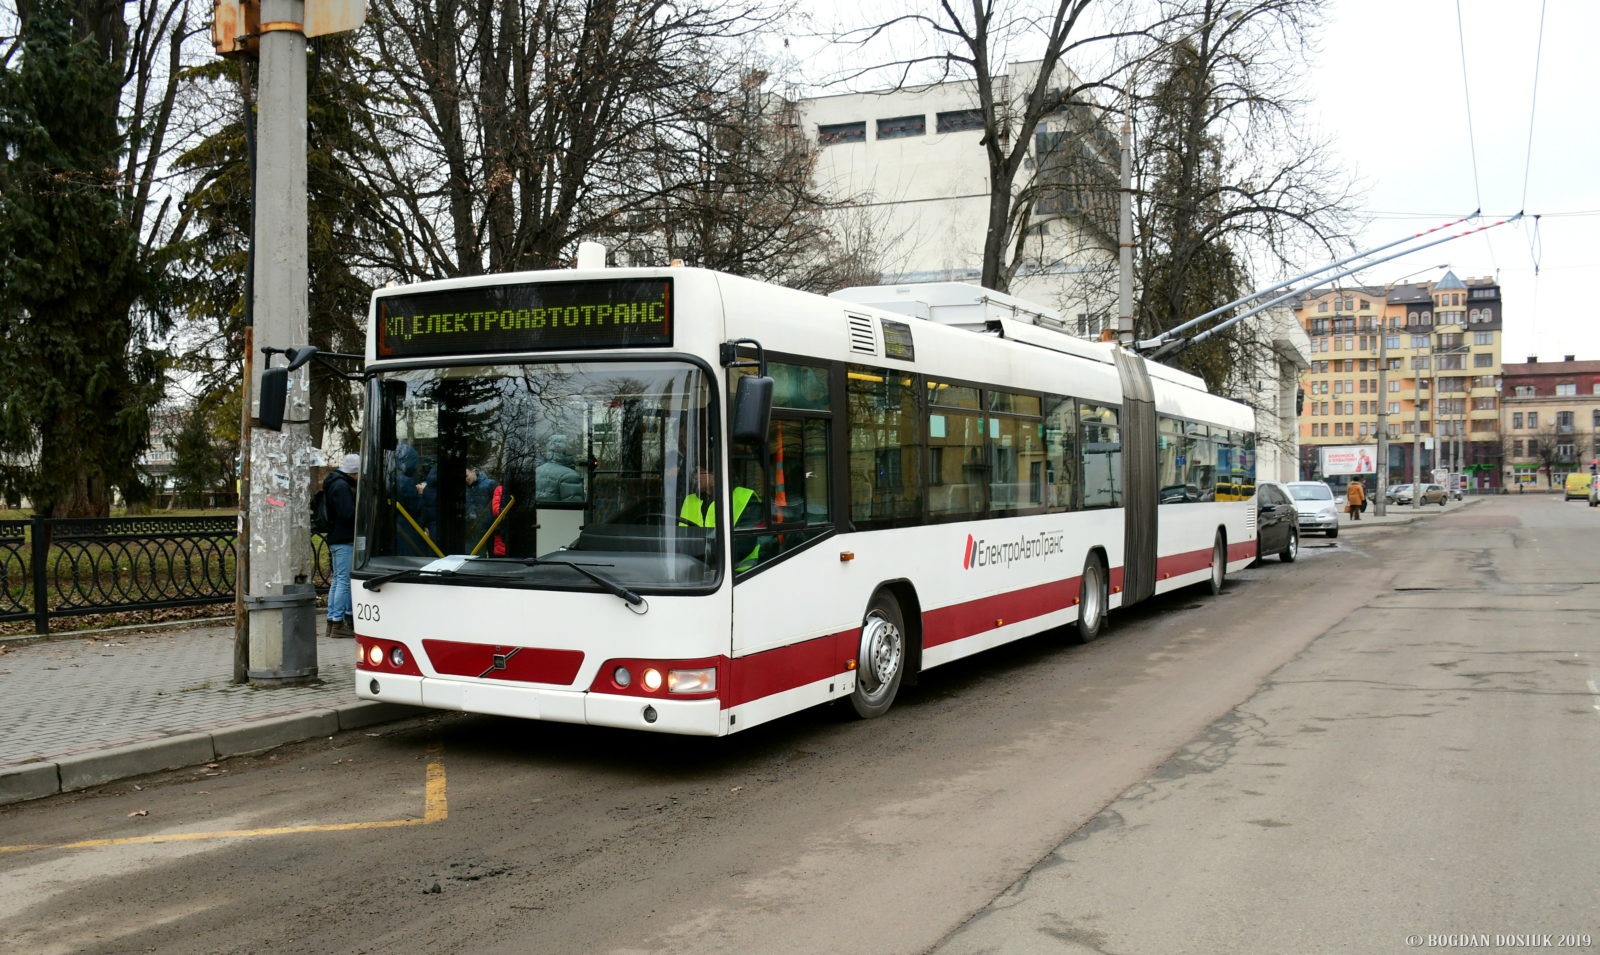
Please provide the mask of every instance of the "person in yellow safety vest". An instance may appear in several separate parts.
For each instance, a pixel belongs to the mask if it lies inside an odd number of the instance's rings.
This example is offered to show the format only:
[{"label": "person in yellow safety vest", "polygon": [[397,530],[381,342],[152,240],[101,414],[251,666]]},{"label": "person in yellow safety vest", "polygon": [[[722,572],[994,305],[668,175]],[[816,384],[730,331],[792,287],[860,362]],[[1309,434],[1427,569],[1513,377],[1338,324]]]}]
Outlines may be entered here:
[{"label": "person in yellow safety vest", "polygon": [[[715,528],[715,482],[710,470],[698,466],[695,470],[695,490],[686,495],[679,515],[680,523],[710,529]],[[743,521],[747,527],[760,524],[760,508],[749,509],[750,502],[760,500],[754,489],[740,486],[732,489],[733,524],[737,529]],[[741,573],[754,567],[759,562],[760,544],[758,538],[735,538],[735,548],[749,546],[750,550],[741,556],[736,556],[735,573]]]}]

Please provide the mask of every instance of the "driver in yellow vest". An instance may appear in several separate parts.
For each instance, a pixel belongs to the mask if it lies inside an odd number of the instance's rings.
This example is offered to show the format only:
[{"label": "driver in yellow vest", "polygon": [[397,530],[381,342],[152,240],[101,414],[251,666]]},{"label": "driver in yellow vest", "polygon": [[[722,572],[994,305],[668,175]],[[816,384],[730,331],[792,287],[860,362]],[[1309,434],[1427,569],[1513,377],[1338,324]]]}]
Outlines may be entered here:
[{"label": "driver in yellow vest", "polygon": [[[680,523],[710,529],[716,526],[715,503],[715,481],[711,472],[703,467],[696,467],[694,473],[694,489],[685,498],[680,511]],[[759,526],[761,519],[758,494],[751,488],[739,486],[732,490],[733,527]],[[756,537],[739,537],[733,539],[736,552],[735,573],[741,573],[752,568],[759,561],[760,543]],[[739,549],[747,547],[748,551],[740,555]],[[754,500],[758,506],[754,508],[748,507]]]}]

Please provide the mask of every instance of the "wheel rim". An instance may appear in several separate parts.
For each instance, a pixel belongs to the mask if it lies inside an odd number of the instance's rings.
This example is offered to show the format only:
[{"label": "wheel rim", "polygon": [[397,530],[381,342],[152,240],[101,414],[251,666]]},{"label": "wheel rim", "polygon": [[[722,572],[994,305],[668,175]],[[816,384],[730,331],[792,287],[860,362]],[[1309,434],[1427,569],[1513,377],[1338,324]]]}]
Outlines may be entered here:
[{"label": "wheel rim", "polygon": [[1104,609],[1104,591],[1099,563],[1091,561],[1084,569],[1081,598],[1081,620],[1084,627],[1092,631],[1098,628]]},{"label": "wheel rim", "polygon": [[875,610],[864,623],[858,667],[858,687],[864,700],[870,704],[877,703],[887,694],[901,665],[904,654],[904,640],[902,632],[896,625]]},{"label": "wheel rim", "polygon": [[1287,553],[1292,557],[1297,557],[1298,549],[1298,533],[1291,533],[1287,549]]},{"label": "wheel rim", "polygon": [[1222,543],[1218,541],[1214,547],[1211,571],[1211,585],[1214,590],[1220,590],[1224,582],[1225,560]]}]

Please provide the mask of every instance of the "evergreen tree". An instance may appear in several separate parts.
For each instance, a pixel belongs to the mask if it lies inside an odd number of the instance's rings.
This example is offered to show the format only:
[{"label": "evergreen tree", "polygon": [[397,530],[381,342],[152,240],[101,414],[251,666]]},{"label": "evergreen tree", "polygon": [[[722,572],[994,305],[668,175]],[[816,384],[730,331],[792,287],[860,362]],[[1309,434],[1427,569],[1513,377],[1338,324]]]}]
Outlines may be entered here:
[{"label": "evergreen tree", "polygon": [[[1151,176],[1146,202],[1146,221],[1140,304],[1135,338],[1146,338],[1241,296],[1247,289],[1248,278],[1231,246],[1227,211],[1220,202],[1230,180],[1223,143],[1207,128],[1204,119],[1214,112],[1212,79],[1190,43],[1175,48],[1169,71],[1158,85],[1151,101],[1157,105],[1147,143]],[[1213,390],[1221,390],[1234,363],[1237,337],[1247,331],[1237,325],[1180,354],[1174,363],[1202,377]]]},{"label": "evergreen tree", "polygon": [[126,31],[118,2],[39,0],[24,11],[20,57],[0,66],[0,322],[7,330],[0,342],[0,451],[34,463],[19,483],[38,511],[49,516],[102,516],[108,513],[114,486],[132,499],[141,490],[134,464],[148,441],[149,411],[161,394],[160,366],[147,344],[153,323],[149,306],[158,283],[139,236],[131,197],[120,171],[126,143],[119,125],[119,97],[125,69]]}]

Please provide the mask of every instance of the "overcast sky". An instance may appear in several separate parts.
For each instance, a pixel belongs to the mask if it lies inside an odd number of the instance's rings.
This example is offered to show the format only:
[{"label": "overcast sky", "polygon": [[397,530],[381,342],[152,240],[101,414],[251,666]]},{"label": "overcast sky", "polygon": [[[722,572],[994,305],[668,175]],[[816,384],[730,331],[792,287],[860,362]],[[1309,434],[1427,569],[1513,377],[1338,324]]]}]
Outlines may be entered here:
[{"label": "overcast sky", "polygon": [[[1503,283],[1505,329],[1504,360],[1559,360],[1566,353],[1600,361],[1600,123],[1600,47],[1600,0],[1328,0],[1326,21],[1315,39],[1319,48],[1303,87],[1314,102],[1307,118],[1335,141],[1342,165],[1358,175],[1367,188],[1360,206],[1373,220],[1356,242],[1358,248],[1373,248],[1482,210],[1485,218],[1435,235],[1455,234],[1526,211],[1528,218],[1372,268],[1344,281],[1383,285],[1444,262],[1461,278],[1495,276]],[[881,14],[882,0],[817,0],[818,22],[869,22]],[[838,51],[807,47],[808,80],[825,76]],[[1445,273],[1428,269],[1411,278],[1437,280]],[[1037,56],[1037,51],[1010,50],[1016,59]]]},{"label": "overcast sky", "polygon": [[[1557,360],[1567,354],[1600,361],[1600,311],[1595,304],[1600,284],[1600,111],[1595,98],[1600,89],[1600,3],[1593,0],[1458,0],[1446,0],[1332,0],[1311,85],[1316,101],[1315,120],[1338,141],[1345,160],[1369,185],[1363,207],[1375,217],[1361,243],[1376,246],[1482,209],[1492,222],[1524,210],[1530,218],[1376,267],[1358,277],[1381,285],[1427,266],[1448,262],[1459,277],[1498,276],[1503,286],[1505,323],[1504,361]],[[1430,270],[1415,279],[1435,279],[1444,273]]]}]

